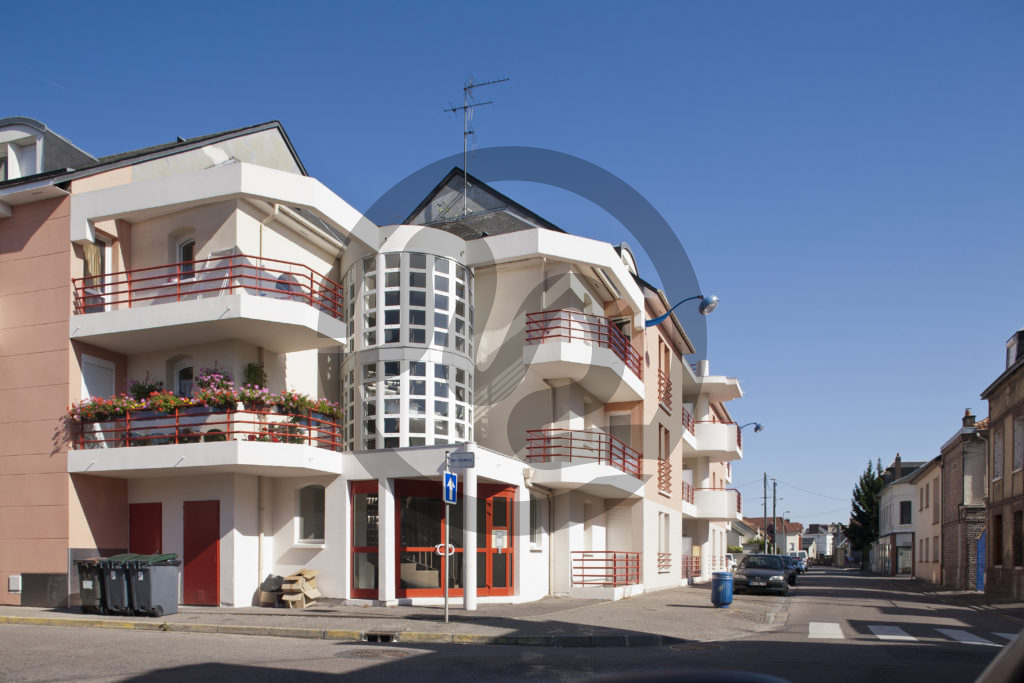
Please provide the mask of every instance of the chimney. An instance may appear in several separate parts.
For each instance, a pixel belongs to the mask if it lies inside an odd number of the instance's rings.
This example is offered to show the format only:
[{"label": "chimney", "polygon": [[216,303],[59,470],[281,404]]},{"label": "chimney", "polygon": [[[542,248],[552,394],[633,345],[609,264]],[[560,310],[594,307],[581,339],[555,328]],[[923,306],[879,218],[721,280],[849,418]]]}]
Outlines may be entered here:
[{"label": "chimney", "polygon": [[899,453],[897,453],[894,462],[894,480],[900,479],[902,476],[902,471],[901,458]]},{"label": "chimney", "polygon": [[965,414],[962,421],[963,428],[968,428],[974,426],[975,422],[975,417],[969,408],[965,410]]}]

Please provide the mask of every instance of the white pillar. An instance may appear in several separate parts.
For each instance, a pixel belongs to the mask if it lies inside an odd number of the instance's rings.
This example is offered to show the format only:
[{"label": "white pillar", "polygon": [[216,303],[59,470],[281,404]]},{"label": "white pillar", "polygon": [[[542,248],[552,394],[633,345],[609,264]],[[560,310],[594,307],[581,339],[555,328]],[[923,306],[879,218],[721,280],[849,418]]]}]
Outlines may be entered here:
[{"label": "white pillar", "polygon": [[394,490],[394,481],[387,478],[379,478],[378,484],[378,600],[385,602],[394,602],[396,598],[395,556],[397,540],[395,536],[395,520],[396,508]]},{"label": "white pillar", "polygon": [[468,611],[475,611],[477,607],[477,508],[479,504],[478,497],[477,476],[475,468],[471,467],[464,470],[463,499],[463,567],[464,609]]}]

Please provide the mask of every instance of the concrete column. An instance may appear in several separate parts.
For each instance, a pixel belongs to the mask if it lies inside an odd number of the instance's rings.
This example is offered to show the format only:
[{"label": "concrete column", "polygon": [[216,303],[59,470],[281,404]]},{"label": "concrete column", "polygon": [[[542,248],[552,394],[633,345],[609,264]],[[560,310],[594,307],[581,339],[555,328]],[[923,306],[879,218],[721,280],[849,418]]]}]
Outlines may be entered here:
[{"label": "concrete column", "polygon": [[379,589],[378,600],[385,602],[394,602],[396,598],[396,577],[395,573],[397,540],[395,536],[395,523],[396,505],[394,480],[381,477],[378,481],[378,582]]},{"label": "concrete column", "polygon": [[464,559],[464,609],[468,611],[475,611],[477,607],[477,507],[480,503],[478,497],[477,475],[475,468],[468,468],[464,470],[463,499],[463,520],[464,532],[463,537]]}]

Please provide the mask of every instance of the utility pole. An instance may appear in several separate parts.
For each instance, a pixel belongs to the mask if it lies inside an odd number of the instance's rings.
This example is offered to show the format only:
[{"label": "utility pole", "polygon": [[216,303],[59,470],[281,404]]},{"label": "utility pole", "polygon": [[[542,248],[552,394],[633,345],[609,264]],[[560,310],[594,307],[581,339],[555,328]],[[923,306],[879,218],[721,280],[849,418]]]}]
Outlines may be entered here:
[{"label": "utility pole", "polygon": [[776,513],[776,501],[777,481],[773,480],[773,501],[772,510],[773,524],[775,528],[775,542],[773,542],[773,554],[777,554],[778,519]]},{"label": "utility pole", "polygon": [[764,518],[763,522],[764,542],[763,550],[766,554],[768,551],[768,546],[767,503],[767,474],[764,472],[763,487],[763,514]]}]

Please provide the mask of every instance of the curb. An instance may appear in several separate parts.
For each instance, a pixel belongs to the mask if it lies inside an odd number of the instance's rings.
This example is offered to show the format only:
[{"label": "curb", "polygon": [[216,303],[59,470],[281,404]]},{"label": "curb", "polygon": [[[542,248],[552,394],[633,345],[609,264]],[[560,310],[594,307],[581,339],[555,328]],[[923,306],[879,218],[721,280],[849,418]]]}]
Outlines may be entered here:
[{"label": "curb", "polygon": [[[14,624],[149,631],[156,631],[274,637],[281,637],[366,642],[366,633],[352,630],[320,629],[306,628],[157,622],[153,621],[116,621],[100,619],[24,617],[0,615],[0,624]],[[560,635],[538,636],[496,635],[399,631],[394,634],[393,644],[452,644],[507,645],[534,647],[586,648],[591,647],[649,647],[685,643],[685,639],[653,634],[621,635]]]}]

